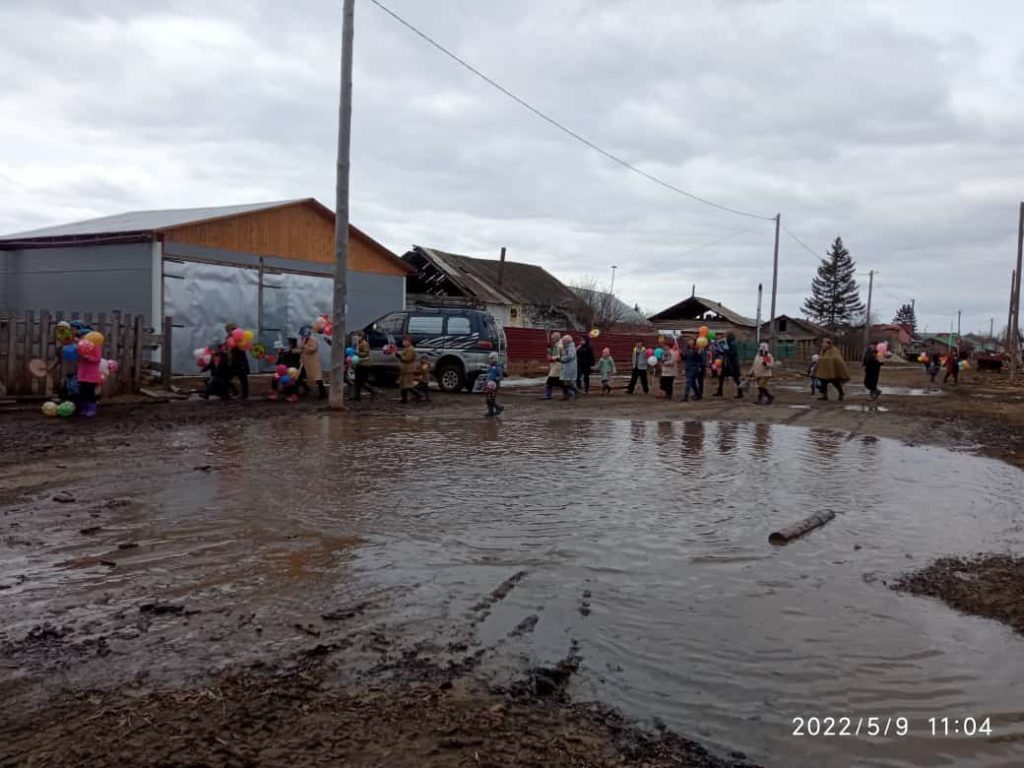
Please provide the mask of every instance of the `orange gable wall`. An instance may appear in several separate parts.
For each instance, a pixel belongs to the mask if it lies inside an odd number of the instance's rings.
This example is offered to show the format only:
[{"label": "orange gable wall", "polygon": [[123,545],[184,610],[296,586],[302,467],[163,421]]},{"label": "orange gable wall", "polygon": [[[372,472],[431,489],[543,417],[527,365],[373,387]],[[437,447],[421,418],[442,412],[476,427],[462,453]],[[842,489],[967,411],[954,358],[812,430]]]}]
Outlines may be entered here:
[{"label": "orange gable wall", "polygon": [[[334,262],[334,219],[312,204],[298,203],[278,208],[168,229],[164,233],[164,240],[243,253],[326,264]],[[357,235],[349,234],[349,267],[351,271],[401,276],[407,272]]]}]

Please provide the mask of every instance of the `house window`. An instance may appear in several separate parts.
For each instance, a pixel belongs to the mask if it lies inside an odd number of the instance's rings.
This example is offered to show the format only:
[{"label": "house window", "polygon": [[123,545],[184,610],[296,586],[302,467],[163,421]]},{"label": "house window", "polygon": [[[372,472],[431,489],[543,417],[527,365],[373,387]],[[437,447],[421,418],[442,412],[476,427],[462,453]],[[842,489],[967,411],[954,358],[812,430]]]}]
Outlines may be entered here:
[{"label": "house window", "polygon": [[444,318],[440,315],[418,316],[415,315],[409,318],[408,329],[409,335],[440,335],[442,332]]},{"label": "house window", "polygon": [[777,332],[783,333],[787,331],[788,322],[788,318],[777,318]]},{"label": "house window", "polygon": [[471,327],[469,318],[462,316],[450,316],[447,321],[447,328],[446,333],[450,335],[467,335],[471,333]]}]

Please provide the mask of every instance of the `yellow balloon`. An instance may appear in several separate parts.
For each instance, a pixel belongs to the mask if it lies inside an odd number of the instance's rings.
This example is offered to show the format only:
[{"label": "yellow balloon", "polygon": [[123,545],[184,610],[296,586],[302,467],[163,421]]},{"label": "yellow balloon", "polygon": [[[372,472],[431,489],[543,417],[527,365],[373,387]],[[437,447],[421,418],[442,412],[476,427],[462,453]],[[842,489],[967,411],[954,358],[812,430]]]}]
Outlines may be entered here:
[{"label": "yellow balloon", "polygon": [[249,330],[245,330],[243,336],[243,340],[247,342],[251,342],[254,337],[253,331]]}]

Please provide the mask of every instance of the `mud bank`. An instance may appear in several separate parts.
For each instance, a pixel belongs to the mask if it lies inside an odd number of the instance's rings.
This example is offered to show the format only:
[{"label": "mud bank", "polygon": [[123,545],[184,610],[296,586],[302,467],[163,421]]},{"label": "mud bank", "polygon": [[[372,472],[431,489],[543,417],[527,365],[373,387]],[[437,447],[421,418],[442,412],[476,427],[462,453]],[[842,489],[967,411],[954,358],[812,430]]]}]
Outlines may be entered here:
[{"label": "mud bank", "polygon": [[754,768],[750,762],[712,757],[700,745],[663,730],[641,730],[613,711],[596,706],[573,705],[559,688],[538,696],[528,681],[508,692],[486,688],[478,682],[440,670],[427,677],[419,670],[402,670],[405,681],[362,686],[337,686],[328,681],[329,667],[307,662],[288,670],[264,671],[226,677],[199,688],[163,691],[136,698],[119,695],[89,695],[63,701],[19,728],[4,749],[21,765],[110,767],[132,765],[270,766],[298,765],[398,766],[444,768],[459,766],[519,766],[527,768],[642,765],[652,768]]},{"label": "mud bank", "polygon": [[936,598],[953,608],[962,612],[1000,621],[1024,636],[1024,558],[1005,554],[980,554],[972,558],[952,557],[939,559],[920,569],[902,576],[891,585],[892,589],[917,595]]}]

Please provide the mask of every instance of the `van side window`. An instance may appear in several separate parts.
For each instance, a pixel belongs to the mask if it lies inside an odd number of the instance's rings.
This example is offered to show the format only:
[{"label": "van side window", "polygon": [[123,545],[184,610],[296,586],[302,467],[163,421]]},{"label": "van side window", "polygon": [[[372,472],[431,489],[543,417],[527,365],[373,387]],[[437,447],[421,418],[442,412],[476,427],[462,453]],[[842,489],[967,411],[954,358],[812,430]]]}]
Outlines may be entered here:
[{"label": "van side window", "polygon": [[420,316],[414,315],[409,318],[408,331],[409,335],[441,335],[442,331],[444,318],[439,315],[434,315]]},{"label": "van side window", "polygon": [[383,334],[391,334],[395,336],[400,336],[403,332],[403,328],[405,317],[402,313],[395,313],[384,317],[375,322],[371,330]]},{"label": "van side window", "polygon": [[460,316],[449,316],[447,319],[447,328],[446,333],[449,335],[467,335],[471,333],[471,325],[468,317]]}]

